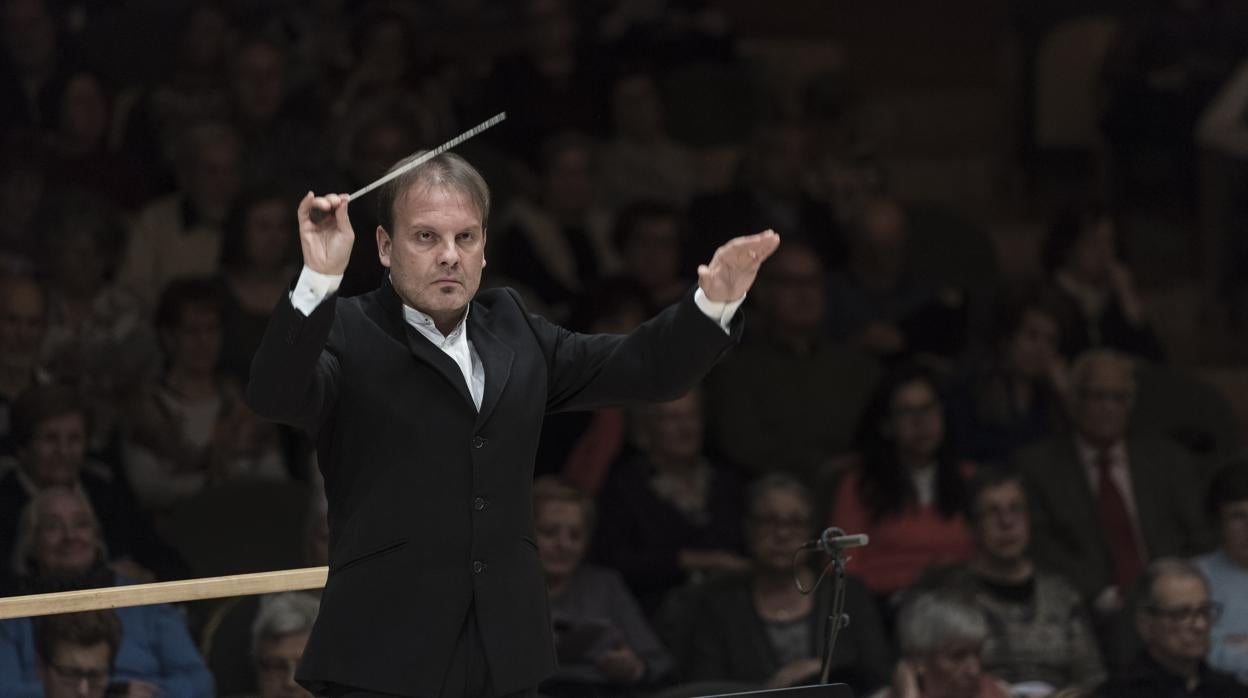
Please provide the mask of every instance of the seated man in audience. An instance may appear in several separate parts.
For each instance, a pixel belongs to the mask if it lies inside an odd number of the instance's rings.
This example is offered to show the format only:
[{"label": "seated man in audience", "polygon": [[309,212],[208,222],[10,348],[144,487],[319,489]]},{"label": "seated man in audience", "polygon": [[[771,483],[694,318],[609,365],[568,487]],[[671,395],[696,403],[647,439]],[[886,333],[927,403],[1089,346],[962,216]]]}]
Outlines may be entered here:
[{"label": "seated man in audience", "polygon": [[1014,462],[1027,484],[1033,531],[1033,550],[1038,564],[1064,576],[1073,583],[1103,621],[1114,618],[1123,607],[1125,595],[1148,560],[1161,556],[1194,554],[1204,549],[1205,525],[1199,513],[1192,464],[1176,444],[1144,435],[1128,434],[1135,395],[1134,366],[1129,358],[1111,350],[1098,349],[1083,354],[1072,366],[1068,404],[1074,434],[1038,442],[1018,452]]},{"label": "seated man in audience", "polygon": [[979,609],[958,594],[946,592],[927,592],[918,594],[909,600],[900,613],[898,625],[898,636],[902,657],[895,669],[891,685],[874,694],[871,698],[1008,698],[1009,690],[1003,683],[983,671],[981,655],[989,634],[988,624]]},{"label": "seated man in audience", "polygon": [[1233,677],[1210,668],[1205,661],[1210,645],[1211,627],[1217,622],[1221,607],[1211,600],[1208,584],[1198,568],[1188,562],[1174,558],[1161,558],[1150,564],[1140,577],[1140,597],[1135,620],[1143,646],[1130,666],[1107,683],[1099,694],[1104,698],[1169,698],[1173,696],[1189,696],[1195,698],[1236,698],[1248,696],[1248,687],[1238,684]]},{"label": "seated man in audience", "polygon": [[667,592],[687,581],[698,580],[724,572],[744,569],[749,564],[741,554],[742,494],[740,484],[732,474],[714,465],[704,455],[701,393],[695,391],[677,400],[640,407],[633,412],[637,453],[612,467],[600,498],[600,521],[594,546],[597,559],[621,573],[648,612],[658,608]]},{"label": "seated man in audience", "polygon": [[1213,668],[1235,675],[1240,682],[1248,685],[1248,460],[1240,458],[1225,466],[1212,481],[1208,498],[1209,513],[1217,525],[1220,535],[1220,549],[1197,558],[1194,562],[1209,583],[1212,600],[1223,607],[1222,617],[1212,631],[1211,649],[1207,659]]},{"label": "seated man in audience", "polygon": [[113,667],[121,642],[121,626],[116,614],[110,610],[44,616],[34,621],[34,637],[38,674],[43,686],[43,698],[103,698],[109,688]]},{"label": "seated man in audience", "polygon": [[319,599],[314,595],[297,592],[288,592],[261,598],[259,611],[252,627],[252,652],[260,698],[310,698],[311,694],[295,682],[294,673],[302,655],[319,608]]},{"label": "seated man in audience", "polygon": [[969,485],[967,518],[975,541],[976,555],[969,563],[930,573],[923,582],[954,588],[966,593],[988,620],[989,634],[981,659],[985,670],[1013,685],[1014,692],[1031,696],[1045,695],[1064,688],[1087,690],[1099,685],[1106,677],[1096,639],[1078,592],[1063,578],[1038,569],[1026,552],[1030,541],[1030,518],[1022,483],[1017,475],[987,469],[976,476]]},{"label": "seated man in audience", "polygon": [[864,352],[829,341],[823,335],[825,299],[823,263],[812,249],[789,239],[760,270],[756,291],[750,294],[759,311],[760,322],[707,379],[708,429],[714,448],[753,477],[781,470],[812,484],[834,459],[849,452],[857,423],[880,374],[878,362]]}]

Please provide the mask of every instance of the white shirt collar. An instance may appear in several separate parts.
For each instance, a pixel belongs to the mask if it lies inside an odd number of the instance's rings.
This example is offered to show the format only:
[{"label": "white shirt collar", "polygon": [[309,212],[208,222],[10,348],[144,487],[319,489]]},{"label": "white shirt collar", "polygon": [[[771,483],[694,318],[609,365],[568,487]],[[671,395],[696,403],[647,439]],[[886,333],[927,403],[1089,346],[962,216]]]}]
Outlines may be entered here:
[{"label": "white shirt collar", "polygon": [[466,321],[471,307],[471,303],[466,307],[464,315],[451,332],[445,336],[441,333],[432,317],[417,309],[411,307],[404,303],[402,307],[405,321],[418,330],[437,344],[457,341],[463,334],[466,325]]}]

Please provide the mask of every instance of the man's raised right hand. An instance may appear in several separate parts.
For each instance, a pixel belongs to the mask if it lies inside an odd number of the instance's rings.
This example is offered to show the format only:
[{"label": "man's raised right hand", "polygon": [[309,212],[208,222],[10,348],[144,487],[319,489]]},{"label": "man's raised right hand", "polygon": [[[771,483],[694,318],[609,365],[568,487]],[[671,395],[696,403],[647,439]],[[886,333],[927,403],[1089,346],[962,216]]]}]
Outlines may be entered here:
[{"label": "man's raised right hand", "polygon": [[299,232],[304,264],[314,271],[322,274],[341,276],[346,270],[354,240],[354,234],[348,215],[349,194],[329,194],[319,198],[309,191],[300,202],[298,210]]}]

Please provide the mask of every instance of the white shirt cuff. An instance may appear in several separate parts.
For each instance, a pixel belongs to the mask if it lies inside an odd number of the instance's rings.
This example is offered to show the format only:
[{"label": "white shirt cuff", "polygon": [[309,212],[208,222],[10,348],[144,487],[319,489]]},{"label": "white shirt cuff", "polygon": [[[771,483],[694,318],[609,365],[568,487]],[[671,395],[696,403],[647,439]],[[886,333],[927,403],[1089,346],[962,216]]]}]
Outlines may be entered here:
[{"label": "white shirt cuff", "polygon": [[695,292],[694,301],[698,308],[708,317],[717,322],[726,333],[730,331],[729,329],[732,318],[745,299],[744,295],[740,298],[733,301],[719,302],[710,300],[699,286]]},{"label": "white shirt cuff", "polygon": [[329,275],[316,272],[305,265],[290,296],[291,304],[305,316],[309,316],[325,298],[337,291],[343,279],[343,275]]}]

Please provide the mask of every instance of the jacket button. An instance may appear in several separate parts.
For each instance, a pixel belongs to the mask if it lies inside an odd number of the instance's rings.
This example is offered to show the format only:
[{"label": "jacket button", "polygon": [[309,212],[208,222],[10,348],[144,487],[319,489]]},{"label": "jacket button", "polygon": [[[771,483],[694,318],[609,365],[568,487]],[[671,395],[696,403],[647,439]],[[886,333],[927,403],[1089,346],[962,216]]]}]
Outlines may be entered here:
[{"label": "jacket button", "polygon": [[477,511],[481,511],[485,509],[487,505],[487,500],[481,497],[476,497],[473,502],[473,508]]},{"label": "jacket button", "polygon": [[474,561],[473,565],[473,569],[474,573],[480,573],[484,571],[487,565],[481,561]]},{"label": "jacket button", "polygon": [[480,436],[474,436],[471,443],[472,443],[473,448],[479,449],[485,446],[487,442],[487,438]]}]

